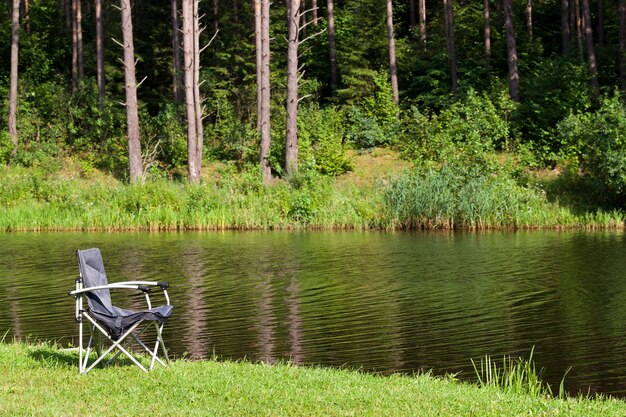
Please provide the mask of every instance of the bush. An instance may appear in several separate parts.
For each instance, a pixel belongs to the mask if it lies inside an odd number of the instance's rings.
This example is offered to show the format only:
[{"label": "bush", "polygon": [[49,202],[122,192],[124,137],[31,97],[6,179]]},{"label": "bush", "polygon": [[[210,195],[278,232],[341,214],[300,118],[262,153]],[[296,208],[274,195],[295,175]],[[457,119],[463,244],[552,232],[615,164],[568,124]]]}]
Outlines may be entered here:
[{"label": "bush", "polygon": [[617,94],[602,99],[600,108],[595,113],[572,114],[560,123],[557,128],[559,140],[566,146],[571,149],[573,154],[579,158],[583,176],[588,180],[597,192],[596,197],[599,203],[624,205],[626,201],[626,108]]},{"label": "bush", "polygon": [[509,138],[509,126],[507,122],[499,113],[489,98],[484,95],[479,95],[471,89],[465,98],[454,103],[440,114],[423,114],[414,106],[409,114],[405,116],[403,138],[399,145],[401,154],[404,158],[415,161],[419,165],[431,166],[442,163],[446,163],[451,165],[476,166],[482,167],[487,172],[495,170],[497,166],[495,151],[496,144],[502,145]]},{"label": "bush", "polygon": [[343,112],[333,106],[322,109],[316,104],[303,106],[298,113],[298,122],[300,162],[312,164],[321,174],[340,175],[352,169],[350,162],[346,157],[343,143],[344,135],[342,126]]}]

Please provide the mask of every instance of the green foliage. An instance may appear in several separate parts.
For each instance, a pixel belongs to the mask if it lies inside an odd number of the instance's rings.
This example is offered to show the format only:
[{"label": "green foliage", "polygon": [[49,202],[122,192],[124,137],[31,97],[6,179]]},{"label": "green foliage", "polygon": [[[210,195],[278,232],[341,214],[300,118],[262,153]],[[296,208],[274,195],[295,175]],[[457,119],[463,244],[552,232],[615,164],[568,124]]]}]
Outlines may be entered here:
[{"label": "green foliage", "polygon": [[320,173],[331,175],[340,175],[352,169],[351,165],[345,154],[343,124],[344,112],[338,108],[331,106],[321,109],[315,104],[300,107],[298,114],[298,122],[299,158],[301,163],[313,165]]},{"label": "green foliage", "polygon": [[372,77],[369,93],[363,96],[357,105],[353,105],[349,110],[348,117],[348,126],[346,134],[347,138],[357,148],[366,149],[394,143],[400,128],[400,124],[398,119],[399,109],[394,101],[387,72],[380,71]]},{"label": "green foliage", "polygon": [[560,141],[571,155],[579,157],[583,174],[597,192],[596,197],[600,203],[609,204],[619,204],[623,205],[626,200],[626,108],[617,93],[602,99],[601,107],[595,112],[568,116],[557,127]]},{"label": "green foliage", "polygon": [[414,161],[420,165],[425,164],[431,166],[442,162],[451,165],[474,166],[489,172],[493,171],[497,165],[495,150],[496,145],[503,146],[510,134],[509,125],[486,95],[480,95],[470,90],[465,98],[455,102],[440,114],[424,115],[415,107],[405,116],[403,138],[399,145],[403,157]]}]

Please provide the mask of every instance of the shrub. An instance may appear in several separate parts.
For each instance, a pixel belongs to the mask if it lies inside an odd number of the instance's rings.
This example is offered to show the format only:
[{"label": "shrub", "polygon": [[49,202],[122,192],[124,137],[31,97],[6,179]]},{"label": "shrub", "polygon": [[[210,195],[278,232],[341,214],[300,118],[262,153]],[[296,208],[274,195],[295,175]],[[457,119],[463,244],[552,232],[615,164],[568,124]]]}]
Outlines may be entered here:
[{"label": "shrub", "polygon": [[583,175],[592,185],[597,192],[596,197],[601,204],[619,204],[623,205],[626,200],[626,109],[618,94],[602,99],[600,108],[595,112],[568,116],[557,127],[559,140],[575,155],[579,157]]}]

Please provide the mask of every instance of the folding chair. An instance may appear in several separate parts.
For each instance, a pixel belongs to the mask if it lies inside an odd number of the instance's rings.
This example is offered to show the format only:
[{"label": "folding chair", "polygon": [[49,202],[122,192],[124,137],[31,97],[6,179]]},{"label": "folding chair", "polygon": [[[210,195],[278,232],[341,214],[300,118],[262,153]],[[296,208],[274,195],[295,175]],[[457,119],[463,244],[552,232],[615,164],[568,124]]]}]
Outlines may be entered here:
[{"label": "folding chair", "polygon": [[[130,352],[130,345],[133,341],[150,354],[151,360],[149,370],[153,369],[155,361],[166,367],[169,360],[162,336],[164,324],[173,311],[167,291],[168,283],[149,281],[130,281],[108,284],[101,254],[98,248],[77,251],[80,275],[76,280],[76,289],[68,293],[76,297],[76,320],[79,324],[79,372],[84,375],[105,359],[114,349],[118,350],[104,365],[106,366],[123,353],[144,372],[148,371]],[[139,311],[120,308],[112,305],[109,289],[133,289],[143,291],[147,304],[147,310]],[[156,330],[156,341],[153,350],[138,338],[151,324]],[[164,294],[166,305],[153,308],[150,299],[151,288],[159,286]],[[90,338],[85,351],[83,344],[83,325],[85,318],[89,322]],[[95,344],[99,358],[89,363],[90,353]],[[111,344],[106,351],[102,352],[102,337],[108,339]],[[83,309],[83,296],[87,297],[88,309]],[[160,346],[165,362],[157,356]]]}]

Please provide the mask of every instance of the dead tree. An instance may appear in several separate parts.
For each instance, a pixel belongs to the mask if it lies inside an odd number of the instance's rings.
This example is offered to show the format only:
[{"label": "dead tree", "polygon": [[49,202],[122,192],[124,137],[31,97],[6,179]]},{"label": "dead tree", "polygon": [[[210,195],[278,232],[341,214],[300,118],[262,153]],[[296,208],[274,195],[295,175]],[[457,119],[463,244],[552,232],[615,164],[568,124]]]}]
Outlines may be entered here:
[{"label": "dead tree", "polygon": [[134,51],[133,28],[132,19],[131,0],[121,0],[121,19],[124,55],[123,61],[124,67],[126,100],[125,104],[127,121],[128,150],[130,177],[130,182],[136,182],[142,180],[142,157],[139,130],[137,88]]}]

